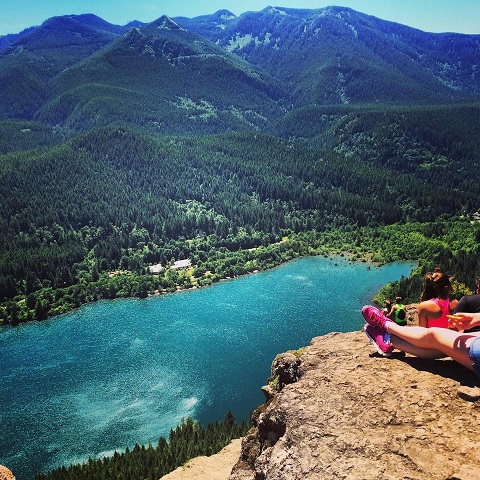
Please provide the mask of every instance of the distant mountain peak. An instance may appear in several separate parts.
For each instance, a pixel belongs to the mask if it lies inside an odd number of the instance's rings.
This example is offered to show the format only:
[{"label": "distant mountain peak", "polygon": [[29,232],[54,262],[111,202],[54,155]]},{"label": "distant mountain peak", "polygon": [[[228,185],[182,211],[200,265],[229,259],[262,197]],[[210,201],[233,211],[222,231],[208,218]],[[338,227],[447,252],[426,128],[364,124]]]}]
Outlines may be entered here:
[{"label": "distant mountain peak", "polygon": [[130,28],[140,28],[146,25],[146,24],[142,22],[137,20],[135,20],[128,22],[125,26],[125,27]]},{"label": "distant mountain peak", "polygon": [[151,27],[155,27],[159,29],[174,30],[184,30],[182,27],[171,18],[165,15],[163,15],[163,16],[148,25]]},{"label": "distant mountain peak", "polygon": [[219,18],[223,20],[231,20],[236,18],[236,15],[229,11],[230,10],[223,9],[218,11],[214,14],[214,17]]},{"label": "distant mountain peak", "polygon": [[94,14],[90,13],[86,14],[75,14],[65,15],[65,18],[86,22],[98,22],[107,23],[106,21]]},{"label": "distant mountain peak", "polygon": [[268,6],[263,11],[270,14],[274,14],[287,15],[287,13],[285,9],[280,7],[276,7]]}]

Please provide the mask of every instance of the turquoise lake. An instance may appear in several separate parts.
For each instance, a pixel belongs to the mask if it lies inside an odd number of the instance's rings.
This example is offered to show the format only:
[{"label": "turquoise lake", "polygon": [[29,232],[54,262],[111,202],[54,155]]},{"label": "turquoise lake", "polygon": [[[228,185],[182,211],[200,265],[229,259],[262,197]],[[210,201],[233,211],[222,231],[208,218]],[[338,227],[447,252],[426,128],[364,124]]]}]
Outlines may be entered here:
[{"label": "turquoise lake", "polygon": [[66,464],[81,462],[138,444],[156,443],[184,418],[190,416],[204,423],[222,419],[230,409],[238,420],[248,419],[249,413],[265,401],[261,389],[269,377],[271,364],[276,354],[308,345],[313,337],[335,331],[345,332],[361,329],[363,325],[360,308],[372,299],[382,285],[409,275],[414,264],[405,261],[371,269],[364,263],[349,262],[344,258],[310,257],[290,262],[272,270],[220,283],[211,287],[141,300],[132,299],[100,302],[88,305],[74,312],[39,323],[0,328],[1,387],[0,396],[0,463],[12,470],[18,480],[33,480],[35,472],[48,470]]}]

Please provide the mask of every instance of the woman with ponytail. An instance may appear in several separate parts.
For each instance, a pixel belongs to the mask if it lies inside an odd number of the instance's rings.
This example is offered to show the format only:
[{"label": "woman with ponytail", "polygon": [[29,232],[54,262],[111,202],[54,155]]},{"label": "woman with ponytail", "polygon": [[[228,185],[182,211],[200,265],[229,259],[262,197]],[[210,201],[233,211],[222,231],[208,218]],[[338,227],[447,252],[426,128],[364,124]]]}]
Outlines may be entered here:
[{"label": "woman with ponytail", "polygon": [[440,273],[432,280],[432,285],[435,293],[435,297],[421,302],[418,306],[419,327],[433,327],[448,328],[449,323],[447,315],[451,315],[458,303],[457,299],[450,301],[451,285],[450,277],[444,273]]}]

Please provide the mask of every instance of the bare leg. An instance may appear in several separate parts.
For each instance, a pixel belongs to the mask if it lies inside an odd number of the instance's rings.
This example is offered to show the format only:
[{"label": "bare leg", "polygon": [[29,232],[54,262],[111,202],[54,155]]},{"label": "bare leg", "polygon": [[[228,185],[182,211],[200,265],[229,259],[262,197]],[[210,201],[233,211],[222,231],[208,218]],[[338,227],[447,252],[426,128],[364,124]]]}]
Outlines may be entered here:
[{"label": "bare leg", "polygon": [[409,342],[399,337],[392,335],[390,340],[390,344],[396,349],[404,352],[409,353],[415,356],[426,359],[436,359],[446,357],[447,355],[440,351],[435,349],[420,347],[416,346]]},{"label": "bare leg", "polygon": [[455,331],[443,328],[429,328],[410,326],[407,327],[398,325],[393,322],[388,322],[388,330],[392,336],[394,346],[399,349],[403,350],[402,346],[410,349],[405,351],[424,358],[439,358],[439,356],[448,356],[455,360],[467,368],[472,369],[472,362],[469,357],[468,350],[470,344],[472,340],[480,335],[480,333],[475,333],[465,334]]}]

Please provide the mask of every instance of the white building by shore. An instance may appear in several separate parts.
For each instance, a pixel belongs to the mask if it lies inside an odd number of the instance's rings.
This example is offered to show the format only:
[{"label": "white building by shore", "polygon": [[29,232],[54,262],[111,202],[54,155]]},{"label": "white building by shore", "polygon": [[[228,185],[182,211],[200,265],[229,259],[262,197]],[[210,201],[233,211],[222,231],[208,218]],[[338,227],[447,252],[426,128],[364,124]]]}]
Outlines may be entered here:
[{"label": "white building by shore", "polygon": [[169,268],[175,269],[186,268],[190,267],[191,263],[191,260],[189,259],[184,259],[186,260],[181,260],[175,261],[173,265]]}]

